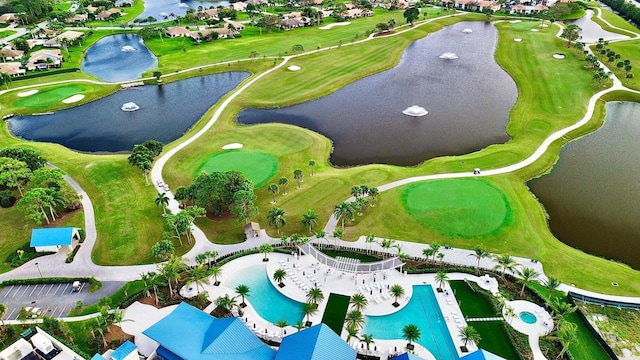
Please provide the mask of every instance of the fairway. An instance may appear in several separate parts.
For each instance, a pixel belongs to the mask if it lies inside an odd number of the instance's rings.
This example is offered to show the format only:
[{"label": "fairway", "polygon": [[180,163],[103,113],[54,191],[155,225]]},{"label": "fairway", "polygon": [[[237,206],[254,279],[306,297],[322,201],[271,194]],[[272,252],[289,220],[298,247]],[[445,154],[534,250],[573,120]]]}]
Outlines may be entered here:
[{"label": "fairway", "polygon": [[482,179],[453,179],[425,182],[411,185],[406,188],[402,194],[402,200],[406,210],[415,220],[446,236],[454,238],[469,238],[497,233],[502,228],[510,224],[512,219],[512,211],[504,193],[499,189]]},{"label": "fairway", "polygon": [[46,108],[58,103],[65,99],[77,94],[79,94],[85,91],[85,87],[78,85],[65,85],[67,86],[58,87],[37,92],[33,95],[22,98],[17,101],[16,105],[20,107],[37,108]]},{"label": "fairway", "polygon": [[230,150],[225,152],[212,155],[206,159],[198,169],[194,175],[197,176],[203,172],[210,173],[218,171],[224,172],[233,170],[241,172],[247,178],[251,180],[256,188],[260,187],[276,173],[278,169],[278,163],[276,158],[269,154],[260,152],[241,150]]}]

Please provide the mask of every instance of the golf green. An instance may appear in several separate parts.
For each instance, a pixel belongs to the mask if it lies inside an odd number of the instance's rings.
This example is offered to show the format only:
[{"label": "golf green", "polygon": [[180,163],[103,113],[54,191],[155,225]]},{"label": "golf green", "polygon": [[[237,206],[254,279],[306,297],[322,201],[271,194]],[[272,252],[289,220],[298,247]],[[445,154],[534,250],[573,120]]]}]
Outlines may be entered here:
[{"label": "golf green", "polygon": [[252,181],[257,188],[265,184],[278,170],[278,163],[276,158],[270,154],[259,152],[243,150],[228,150],[221,153],[213,154],[204,161],[194,176],[197,176],[204,171],[208,173],[219,171],[225,172],[234,170],[243,173],[244,176]]},{"label": "golf green", "polygon": [[60,103],[61,101],[74,95],[79,94],[85,91],[85,87],[77,85],[66,85],[64,86],[43,90],[42,90],[32,95],[19,99],[15,104],[20,107],[39,108],[46,108],[52,105]]},{"label": "golf green", "polygon": [[465,179],[436,180],[409,185],[402,193],[402,201],[409,215],[422,224],[446,236],[454,238],[469,238],[498,233],[497,232],[503,227],[511,223],[513,217],[511,208],[503,192],[484,179]]}]

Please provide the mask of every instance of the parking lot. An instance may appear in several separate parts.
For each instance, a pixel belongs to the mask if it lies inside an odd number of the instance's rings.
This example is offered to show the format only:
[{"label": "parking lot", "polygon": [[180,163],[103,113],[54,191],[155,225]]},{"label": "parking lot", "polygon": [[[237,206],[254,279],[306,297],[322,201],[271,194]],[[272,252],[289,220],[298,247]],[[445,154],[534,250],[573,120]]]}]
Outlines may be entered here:
[{"label": "parking lot", "polygon": [[65,317],[78,301],[82,301],[84,305],[89,305],[97,302],[101,297],[110,295],[123,285],[123,282],[104,282],[101,289],[93,293],[89,293],[87,283],[81,283],[79,292],[72,292],[72,283],[54,284],[22,285],[8,286],[0,289],[0,303],[7,305],[7,311],[6,320],[13,320],[17,318],[19,312],[22,307],[31,308],[32,312],[52,317]]}]

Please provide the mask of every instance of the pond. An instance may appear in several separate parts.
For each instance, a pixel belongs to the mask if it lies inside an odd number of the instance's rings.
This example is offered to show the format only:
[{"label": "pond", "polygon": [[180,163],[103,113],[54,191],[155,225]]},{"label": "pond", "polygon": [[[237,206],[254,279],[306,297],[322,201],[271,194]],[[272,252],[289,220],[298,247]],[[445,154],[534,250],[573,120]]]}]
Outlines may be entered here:
[{"label": "pond", "polygon": [[104,37],[98,41],[87,50],[81,65],[82,71],[95,76],[105,81],[112,82],[118,82],[132,80],[140,78],[143,72],[157,67],[158,62],[157,59],[146,46],[142,38],[137,35],[131,34],[119,34]]},{"label": "pond", "polygon": [[[297,125],[319,132],[332,140],[335,148],[330,159],[333,165],[344,166],[377,163],[400,165],[415,165],[434,157],[469,153],[496,143],[504,143],[509,139],[505,131],[509,111],[516,101],[517,89],[513,79],[493,61],[497,39],[497,29],[487,22],[462,22],[443,29],[411,44],[405,51],[396,67],[352,83],[332,94],[316,100],[280,109],[245,109],[239,113],[237,121],[244,124],[278,122]],[[429,113],[422,117],[409,117],[401,112],[413,105],[424,107]],[[454,53],[458,57],[454,59],[439,58],[446,53]]]},{"label": "pond", "polygon": [[215,7],[221,6],[225,7],[230,5],[230,1],[210,1],[178,0],[144,0],[144,12],[136,18],[143,19],[152,16],[159,21],[173,20],[177,16],[184,16],[188,8],[192,8],[196,9],[200,6],[206,9],[212,6]]},{"label": "pond", "polygon": [[637,218],[640,213],[640,170],[638,163],[640,144],[637,140],[637,136],[640,132],[640,104],[625,102],[611,102],[606,105],[605,124],[594,133],[566,145],[560,152],[560,159],[549,175],[528,182],[532,192],[538,197],[550,216],[550,227],[555,236],[567,244],[598,256],[623,262],[640,270],[640,223]]},{"label": "pond", "polygon": [[627,36],[611,32],[605,30],[598,24],[593,21],[592,18],[594,14],[593,10],[586,10],[586,14],[582,18],[569,22],[578,26],[583,30],[580,33],[580,41],[587,43],[593,43],[597,42],[600,37],[607,41],[621,39],[626,39],[630,38]]},{"label": "pond", "polygon": [[[215,102],[249,76],[247,72],[228,72],[218,74],[196,77],[159,86],[153,85],[132,88],[120,91],[104,98],[73,108],[56,112],[52,115],[22,116],[9,120],[9,128],[14,135],[30,140],[59,143],[71,149],[86,152],[107,152],[130,151],[133,145],[149,139],[155,139],[167,144],[183,135]],[[126,102],[135,102],[141,109],[131,112],[125,112],[120,109]]]}]

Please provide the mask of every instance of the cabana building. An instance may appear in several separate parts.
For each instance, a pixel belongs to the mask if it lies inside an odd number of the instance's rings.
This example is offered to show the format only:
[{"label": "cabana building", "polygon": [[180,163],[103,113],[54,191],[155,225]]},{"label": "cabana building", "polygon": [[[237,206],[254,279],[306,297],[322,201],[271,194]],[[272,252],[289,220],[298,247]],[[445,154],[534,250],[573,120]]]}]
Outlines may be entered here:
[{"label": "cabana building", "polygon": [[80,236],[77,228],[69,227],[63,228],[47,228],[33,229],[32,232],[30,246],[35,248],[36,252],[55,252],[65,248],[70,251],[72,250],[72,244],[73,240],[79,240]]}]

